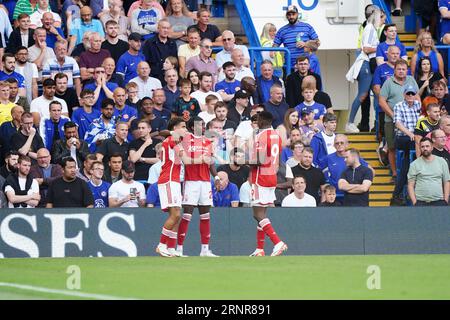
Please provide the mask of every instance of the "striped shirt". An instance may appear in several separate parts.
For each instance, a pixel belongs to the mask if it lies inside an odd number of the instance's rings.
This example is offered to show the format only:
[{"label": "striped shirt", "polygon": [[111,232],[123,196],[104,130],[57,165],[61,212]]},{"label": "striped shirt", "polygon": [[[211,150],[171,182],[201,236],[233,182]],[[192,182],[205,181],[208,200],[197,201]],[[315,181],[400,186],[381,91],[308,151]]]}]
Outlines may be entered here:
[{"label": "striped shirt", "polygon": [[[413,105],[410,107],[406,101],[401,101],[394,106],[394,118],[393,120],[394,124],[398,122],[402,123],[411,133],[413,133],[419,118],[421,107],[421,103],[417,101],[414,101]],[[400,130],[396,128],[396,136],[406,136],[406,134]]]},{"label": "striped shirt", "polygon": [[288,48],[291,54],[291,64],[292,68],[296,63],[296,58],[305,53],[303,48],[297,48],[296,45],[297,39],[305,42],[309,40],[314,40],[319,38],[312,26],[306,23],[298,22],[294,25],[288,24],[279,29],[275,36],[274,43],[275,45],[279,46],[282,44],[287,48]]},{"label": "striped shirt", "polygon": [[14,9],[13,18],[15,20],[17,19],[20,14],[25,13],[31,16],[31,14],[38,10],[38,4],[35,5],[34,10],[32,7],[29,0],[18,0],[16,5]]},{"label": "striped shirt", "polygon": [[42,77],[45,78],[49,77],[53,79],[57,73],[65,73],[68,77],[68,87],[71,88],[74,86],[73,82],[73,78],[80,78],[80,70],[78,65],[74,58],[66,56],[63,65],[60,65],[56,58],[51,59],[46,62],[43,67],[42,73]]},{"label": "striped shirt", "polygon": [[109,124],[104,123],[102,116],[101,118],[96,119],[91,123],[89,128],[85,135],[84,140],[88,145],[91,152],[94,153],[97,147],[95,142],[98,140],[105,140],[113,137],[115,133],[116,121],[114,117],[111,118]]}]

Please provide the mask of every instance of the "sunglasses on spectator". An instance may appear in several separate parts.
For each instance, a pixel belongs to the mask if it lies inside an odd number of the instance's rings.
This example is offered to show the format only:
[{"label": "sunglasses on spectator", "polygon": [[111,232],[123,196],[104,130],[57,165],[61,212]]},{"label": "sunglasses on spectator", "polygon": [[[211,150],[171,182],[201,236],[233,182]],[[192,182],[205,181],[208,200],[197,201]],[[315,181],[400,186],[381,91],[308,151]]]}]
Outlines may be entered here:
[{"label": "sunglasses on spectator", "polygon": [[223,41],[231,41],[234,39],[230,38],[223,38]]},{"label": "sunglasses on spectator", "polygon": [[410,96],[414,96],[417,94],[413,92],[407,92],[406,95]]}]

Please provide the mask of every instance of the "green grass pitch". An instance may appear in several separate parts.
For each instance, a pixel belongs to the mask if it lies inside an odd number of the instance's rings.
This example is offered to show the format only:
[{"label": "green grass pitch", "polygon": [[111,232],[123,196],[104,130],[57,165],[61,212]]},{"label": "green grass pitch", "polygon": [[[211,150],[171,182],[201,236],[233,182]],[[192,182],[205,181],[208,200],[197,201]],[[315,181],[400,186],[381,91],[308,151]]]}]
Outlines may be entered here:
[{"label": "green grass pitch", "polygon": [[[240,257],[200,258],[201,257],[175,258],[144,257],[136,258],[75,258],[53,259],[0,259],[0,299],[74,299],[87,298],[60,294],[13,288],[4,284],[17,284],[49,289],[62,290],[84,294],[95,294],[126,298],[149,299],[278,299],[282,300],[293,299],[450,299],[450,255],[382,255],[378,256],[289,256],[252,258]],[[72,265],[79,266],[81,290],[68,290],[66,283],[69,276],[66,269]],[[368,290],[367,281],[371,275],[367,272],[370,265],[379,266],[381,289]]]}]

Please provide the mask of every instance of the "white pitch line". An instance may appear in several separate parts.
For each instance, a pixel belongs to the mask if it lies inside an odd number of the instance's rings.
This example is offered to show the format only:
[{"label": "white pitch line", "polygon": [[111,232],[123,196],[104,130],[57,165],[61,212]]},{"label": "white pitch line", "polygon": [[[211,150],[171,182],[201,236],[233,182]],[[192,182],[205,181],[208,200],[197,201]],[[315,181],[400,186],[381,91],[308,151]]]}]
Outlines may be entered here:
[{"label": "white pitch line", "polygon": [[77,291],[63,290],[47,288],[28,285],[25,285],[13,283],[8,283],[0,282],[0,287],[7,287],[38,292],[63,295],[75,297],[102,300],[139,300],[134,298],[128,298],[112,296],[99,294],[86,293]]}]

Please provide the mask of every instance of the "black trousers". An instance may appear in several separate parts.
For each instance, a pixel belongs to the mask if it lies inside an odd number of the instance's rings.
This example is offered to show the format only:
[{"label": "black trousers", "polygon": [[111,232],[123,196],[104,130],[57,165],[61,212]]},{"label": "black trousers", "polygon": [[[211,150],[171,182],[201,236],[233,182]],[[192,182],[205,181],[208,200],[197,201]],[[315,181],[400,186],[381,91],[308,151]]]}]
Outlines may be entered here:
[{"label": "black trousers", "polygon": [[447,202],[446,202],[443,200],[434,201],[430,202],[420,201],[418,199],[415,205],[416,206],[448,206]]}]

